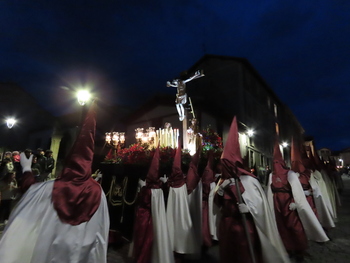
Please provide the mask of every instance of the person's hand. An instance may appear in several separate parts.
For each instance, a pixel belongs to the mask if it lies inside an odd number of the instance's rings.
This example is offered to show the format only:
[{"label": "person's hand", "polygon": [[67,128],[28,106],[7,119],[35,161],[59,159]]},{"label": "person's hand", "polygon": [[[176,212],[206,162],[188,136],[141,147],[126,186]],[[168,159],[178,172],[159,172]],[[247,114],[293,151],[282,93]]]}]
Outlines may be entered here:
[{"label": "person's hand", "polygon": [[243,203],[239,204],[238,203],[238,207],[241,214],[248,213],[249,213],[249,209],[247,205]]},{"label": "person's hand", "polygon": [[305,197],[306,196],[310,196],[311,195],[311,191],[307,190],[304,190]]},{"label": "person's hand", "polygon": [[291,204],[290,202],[289,209],[289,210],[294,211],[297,207],[297,206],[293,201]]},{"label": "person's hand", "polygon": [[142,188],[142,187],[146,186],[146,181],[144,181],[140,179],[139,178],[138,185],[137,192],[140,192]]},{"label": "person's hand", "polygon": [[167,179],[166,175],[162,176],[164,177],[160,177],[160,181],[161,181],[165,184],[167,182],[168,178]]},{"label": "person's hand", "polygon": [[28,159],[24,152],[23,151],[20,155],[20,162],[22,169],[23,174],[25,172],[29,172],[27,171],[31,172],[32,171],[31,167],[32,163],[33,155],[32,153]]},{"label": "person's hand", "polygon": [[234,184],[234,179],[232,178],[228,179],[225,179],[221,185],[219,187],[217,191],[217,193],[221,196],[223,196],[224,192],[224,190],[227,186],[232,184],[233,182]]}]

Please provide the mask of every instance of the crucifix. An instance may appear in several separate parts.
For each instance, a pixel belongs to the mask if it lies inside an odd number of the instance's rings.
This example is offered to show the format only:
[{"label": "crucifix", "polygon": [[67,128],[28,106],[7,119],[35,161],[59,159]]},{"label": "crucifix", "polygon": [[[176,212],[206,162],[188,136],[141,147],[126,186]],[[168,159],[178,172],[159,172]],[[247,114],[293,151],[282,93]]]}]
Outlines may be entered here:
[{"label": "crucifix", "polygon": [[167,87],[175,87],[177,88],[177,92],[175,101],[177,110],[179,115],[179,119],[183,124],[183,147],[187,149],[187,120],[186,122],[187,116],[187,111],[186,106],[187,102],[186,83],[190,81],[204,76],[204,75],[203,71],[199,70],[197,70],[194,74],[194,75],[185,80],[179,79],[175,79],[172,81],[167,81]]}]

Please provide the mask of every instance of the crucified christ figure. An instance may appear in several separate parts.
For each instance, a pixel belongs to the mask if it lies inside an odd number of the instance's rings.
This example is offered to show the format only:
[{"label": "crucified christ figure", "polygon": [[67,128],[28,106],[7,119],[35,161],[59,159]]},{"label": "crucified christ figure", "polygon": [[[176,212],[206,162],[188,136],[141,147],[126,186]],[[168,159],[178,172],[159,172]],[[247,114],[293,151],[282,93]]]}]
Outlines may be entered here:
[{"label": "crucified christ figure", "polygon": [[185,111],[184,106],[187,102],[186,85],[186,83],[194,79],[196,79],[204,76],[203,72],[198,70],[193,76],[187,79],[183,80],[179,79],[175,79],[171,82],[167,80],[167,87],[175,87],[177,88],[176,101],[175,99],[176,106],[179,116],[179,121],[183,121],[185,117]]}]

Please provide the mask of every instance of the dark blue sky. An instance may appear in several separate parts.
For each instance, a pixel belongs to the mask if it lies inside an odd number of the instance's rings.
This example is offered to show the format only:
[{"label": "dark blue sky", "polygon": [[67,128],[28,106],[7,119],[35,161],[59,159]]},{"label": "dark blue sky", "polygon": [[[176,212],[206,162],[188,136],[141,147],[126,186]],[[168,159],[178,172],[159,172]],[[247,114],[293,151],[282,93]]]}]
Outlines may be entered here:
[{"label": "dark blue sky", "polygon": [[350,93],[350,2],[343,0],[327,0],[291,1],[287,0],[221,1],[204,0],[128,1],[107,0],[73,1],[0,1],[0,28],[1,32],[0,51],[0,81],[16,82],[38,99],[47,109],[55,113],[65,111],[74,103],[73,95],[61,88],[62,86],[74,89],[82,85],[88,85],[109,104],[131,102],[140,103],[145,96],[158,92],[175,92],[166,87],[165,82],[177,77],[180,72],[186,70],[205,54],[227,55],[247,58],[284,103],[288,105],[304,127],[307,133],[314,136],[318,147],[328,147],[334,150],[350,147],[349,125]]}]

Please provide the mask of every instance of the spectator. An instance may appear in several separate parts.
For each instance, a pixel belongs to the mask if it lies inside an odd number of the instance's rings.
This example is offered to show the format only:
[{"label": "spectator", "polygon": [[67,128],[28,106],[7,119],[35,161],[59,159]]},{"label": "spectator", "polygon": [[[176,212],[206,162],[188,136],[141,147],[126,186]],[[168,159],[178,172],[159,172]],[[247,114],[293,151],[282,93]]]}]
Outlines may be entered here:
[{"label": "spectator", "polygon": [[15,173],[13,172],[8,172],[4,178],[0,182],[1,201],[0,208],[0,219],[4,220],[5,225],[6,224],[8,220],[11,210],[12,206],[12,202],[15,198],[17,193],[18,188],[17,183],[15,177]]},{"label": "spectator", "polygon": [[41,177],[40,176],[40,170],[41,168],[38,162],[37,161],[37,157],[35,156],[33,156],[32,162],[32,166],[31,166],[33,174],[35,178],[36,183],[37,182],[39,182],[43,181]]},{"label": "spectator", "polygon": [[50,150],[46,150],[45,154],[46,160],[46,168],[45,173],[46,175],[46,179],[49,179],[53,177],[52,172],[55,166],[55,161],[53,157],[53,152]]},{"label": "spectator", "polygon": [[0,180],[4,178],[8,172],[12,172],[14,171],[14,167],[12,159],[12,155],[11,152],[5,152],[4,157],[1,164],[0,169],[1,170],[0,175]]},{"label": "spectator", "polygon": [[38,148],[37,151],[37,155],[36,153],[37,159],[37,161],[40,166],[40,174],[41,174],[45,173],[46,167],[46,158],[44,154],[45,154],[42,148]]}]

